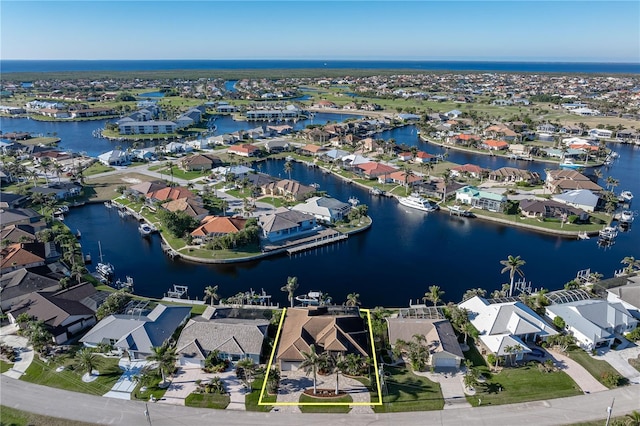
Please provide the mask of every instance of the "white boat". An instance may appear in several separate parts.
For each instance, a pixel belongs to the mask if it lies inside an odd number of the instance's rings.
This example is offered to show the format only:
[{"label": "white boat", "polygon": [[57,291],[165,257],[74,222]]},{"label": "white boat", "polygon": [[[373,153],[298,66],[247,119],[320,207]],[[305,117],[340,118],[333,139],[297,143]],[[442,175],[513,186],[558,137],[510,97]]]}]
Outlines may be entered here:
[{"label": "white boat", "polygon": [[300,302],[305,306],[318,306],[322,304],[329,303],[330,299],[320,291],[309,291],[306,295],[296,296],[295,299]]},{"label": "white boat", "polygon": [[63,206],[59,206],[54,212],[54,215],[62,215],[69,212],[69,207],[65,205],[61,205]]},{"label": "white boat", "polygon": [[104,262],[100,242],[98,242],[99,248],[99,252],[100,260],[96,267],[96,271],[104,281],[111,282],[113,279],[115,269],[113,265],[107,262]]},{"label": "white boat", "polygon": [[572,159],[565,159],[559,164],[560,168],[567,169],[577,169],[585,166],[580,164],[576,164]]},{"label": "white boat", "polygon": [[139,227],[139,231],[143,236],[147,236],[154,232],[155,230],[152,226],[146,223],[142,223]]},{"label": "white boat", "polygon": [[619,222],[628,224],[634,221],[634,213],[629,210],[625,210],[620,213],[619,220]]},{"label": "white boat", "polygon": [[606,240],[612,240],[616,238],[618,233],[617,229],[609,226],[606,227],[599,231],[599,239]]},{"label": "white boat", "polygon": [[633,195],[631,191],[624,191],[620,193],[619,200],[623,202],[630,203],[633,199]]},{"label": "white boat", "polygon": [[368,191],[373,195],[385,195],[385,191],[384,191],[377,187],[373,187]]},{"label": "white boat", "polygon": [[456,215],[464,217],[472,217],[475,215],[469,210],[465,210],[462,206],[458,205],[454,205],[449,207],[450,214]]},{"label": "white boat", "polygon": [[577,237],[578,235],[578,239],[585,240],[591,239],[586,231],[580,231],[582,232],[578,232]]},{"label": "white boat", "polygon": [[416,194],[412,194],[407,197],[399,197],[399,203],[402,205],[413,208],[419,210],[428,212],[432,212],[438,210],[439,206],[427,199]]}]

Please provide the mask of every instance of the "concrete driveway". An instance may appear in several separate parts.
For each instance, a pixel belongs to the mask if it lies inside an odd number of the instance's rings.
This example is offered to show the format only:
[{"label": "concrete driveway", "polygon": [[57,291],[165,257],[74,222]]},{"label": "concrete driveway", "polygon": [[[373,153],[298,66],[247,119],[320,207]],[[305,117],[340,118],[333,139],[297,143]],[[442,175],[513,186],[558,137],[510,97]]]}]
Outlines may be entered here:
[{"label": "concrete driveway", "polygon": [[33,360],[34,354],[32,347],[28,346],[28,342],[27,338],[19,336],[16,333],[18,329],[16,325],[8,325],[0,329],[0,343],[13,347],[16,352],[17,358],[12,368],[2,374],[15,379],[19,379],[25,372]]},{"label": "concrete driveway", "polygon": [[414,371],[414,374],[425,377],[432,381],[440,384],[441,389],[445,403],[444,409],[469,408],[471,405],[466,399],[464,391],[464,371],[452,368],[445,371],[432,373],[430,372],[418,372]]},{"label": "concrete driveway", "polygon": [[582,390],[586,394],[598,392],[607,391],[608,389],[596,379],[582,366],[567,356],[558,352],[549,350],[548,352],[554,360],[554,365],[570,376]]},{"label": "concrete driveway", "polygon": [[623,350],[614,350],[607,348],[598,349],[597,354],[594,358],[606,361],[610,364],[624,377],[628,379],[631,384],[640,384],[640,371],[637,370],[629,364],[628,359],[637,358],[640,356],[640,345],[632,344]]}]

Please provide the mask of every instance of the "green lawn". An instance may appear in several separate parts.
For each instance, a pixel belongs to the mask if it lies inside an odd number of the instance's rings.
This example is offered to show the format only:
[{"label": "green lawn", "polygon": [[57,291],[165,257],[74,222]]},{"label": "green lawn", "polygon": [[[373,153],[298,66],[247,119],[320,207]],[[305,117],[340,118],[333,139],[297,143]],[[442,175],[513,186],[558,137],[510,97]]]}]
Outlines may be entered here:
[{"label": "green lawn", "polygon": [[64,419],[36,414],[4,406],[0,406],[0,424],[3,426],[92,426],[97,425],[94,423],[89,423]]},{"label": "green lawn", "polygon": [[[258,405],[261,389],[263,384],[264,376],[260,376],[256,378],[252,384],[252,388],[251,392],[245,395],[245,406],[247,411],[268,412],[273,408],[273,406],[267,405]],[[277,399],[277,395],[270,395],[265,391],[262,403],[275,403]]]},{"label": "green lawn", "polygon": [[[123,371],[118,367],[118,359],[114,358],[106,358],[96,355],[96,368],[100,373],[99,377],[92,382],[86,383],[82,381],[83,371],[71,369],[75,361],[71,356],[60,357],[48,365],[46,364],[36,356],[31,364],[26,370],[26,374],[21,377],[21,380],[42,385],[73,391],[97,395],[102,395],[110,390],[121,375]],[[62,365],[66,366],[65,370],[60,372],[56,372],[56,368]]]},{"label": "green lawn", "polygon": [[208,394],[191,393],[185,400],[185,405],[191,407],[203,408],[218,409],[225,409],[229,405],[230,401],[229,395],[213,394],[212,393]]},{"label": "green lawn", "polygon": [[146,401],[150,400],[152,395],[156,400],[161,399],[164,395],[167,389],[168,388],[161,388],[158,386],[162,380],[160,376],[157,376],[152,383],[147,385],[145,391],[141,391],[142,385],[139,383],[131,394],[131,400],[141,400]]},{"label": "green lawn", "polygon": [[577,395],[581,395],[582,391],[566,373],[560,371],[547,373],[540,371],[536,364],[532,362],[524,366],[511,368],[504,368],[500,373],[494,374],[482,373],[488,380],[476,387],[477,394],[466,398],[473,406],[477,406],[480,398],[482,405],[498,405],[565,397]]},{"label": "green lawn", "polygon": [[574,348],[567,351],[567,355],[572,359],[581,365],[594,377],[603,384],[606,385],[602,379],[603,374],[607,373],[616,375],[620,375],[610,364],[605,361],[595,359],[585,351],[579,348]]},{"label": "green lawn", "polygon": [[13,367],[13,364],[5,361],[4,360],[0,360],[0,374],[1,374],[9,370]]},{"label": "green lawn", "polygon": [[86,177],[93,175],[110,171],[112,171],[115,169],[112,167],[106,166],[101,163],[97,162],[96,162],[90,166],[83,171],[83,175]]},{"label": "green lawn", "polygon": [[325,399],[314,398],[304,394],[301,394],[299,401],[301,403],[322,403],[322,405],[301,405],[300,410],[304,413],[339,413],[346,414],[352,409],[347,405],[333,405],[330,403],[349,403],[353,401],[351,395],[345,395],[337,398],[333,398],[329,400]]},{"label": "green lawn", "polygon": [[[385,378],[385,386],[382,387],[383,395],[383,405],[379,406],[372,406],[375,413],[395,412],[441,410],[444,406],[444,401],[439,383],[435,383],[424,377],[415,375],[407,369],[395,367],[386,367],[385,372],[391,374]],[[371,397],[371,401],[377,401],[378,397],[374,390]]]}]

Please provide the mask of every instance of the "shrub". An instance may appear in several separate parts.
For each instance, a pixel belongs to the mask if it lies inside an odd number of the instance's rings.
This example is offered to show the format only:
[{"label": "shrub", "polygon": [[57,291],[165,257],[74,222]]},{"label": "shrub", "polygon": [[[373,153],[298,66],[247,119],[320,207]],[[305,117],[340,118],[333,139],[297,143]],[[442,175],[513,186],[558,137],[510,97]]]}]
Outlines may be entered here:
[{"label": "shrub", "polygon": [[566,324],[562,317],[558,316],[557,316],[553,319],[553,323],[558,329],[563,330],[566,325]]},{"label": "shrub", "polygon": [[610,388],[616,387],[619,386],[621,380],[621,376],[620,375],[608,372],[603,372],[601,375],[601,380],[604,385]]}]

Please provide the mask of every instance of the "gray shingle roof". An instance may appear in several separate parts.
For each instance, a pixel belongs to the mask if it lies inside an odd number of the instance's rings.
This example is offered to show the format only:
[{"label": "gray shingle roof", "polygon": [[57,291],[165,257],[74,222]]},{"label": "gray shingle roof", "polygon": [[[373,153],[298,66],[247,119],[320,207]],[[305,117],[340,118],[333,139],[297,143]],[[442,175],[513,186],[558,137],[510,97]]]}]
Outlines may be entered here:
[{"label": "gray shingle roof", "polygon": [[268,325],[268,321],[262,320],[245,320],[239,321],[229,320],[207,320],[200,317],[189,321],[182,331],[177,343],[178,353],[188,356],[192,356],[195,348],[199,348],[205,356],[211,351],[218,350],[225,353],[243,356],[245,355],[260,354],[265,333]]}]

